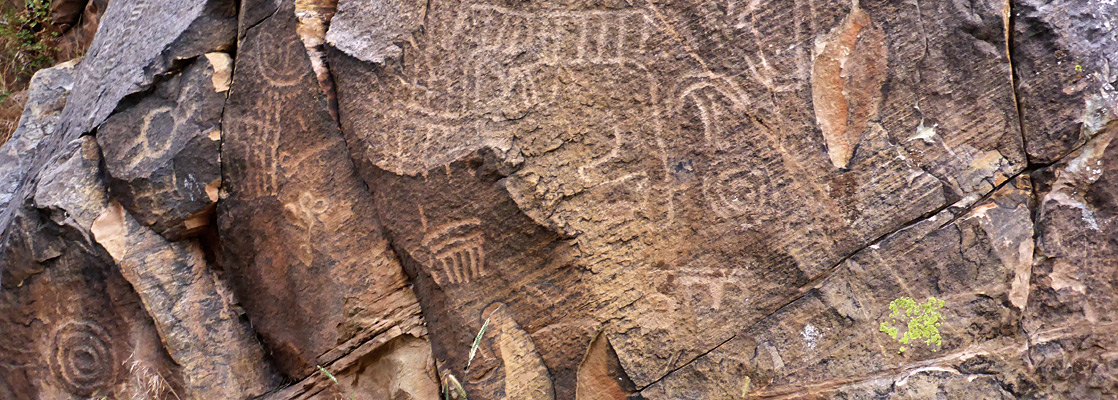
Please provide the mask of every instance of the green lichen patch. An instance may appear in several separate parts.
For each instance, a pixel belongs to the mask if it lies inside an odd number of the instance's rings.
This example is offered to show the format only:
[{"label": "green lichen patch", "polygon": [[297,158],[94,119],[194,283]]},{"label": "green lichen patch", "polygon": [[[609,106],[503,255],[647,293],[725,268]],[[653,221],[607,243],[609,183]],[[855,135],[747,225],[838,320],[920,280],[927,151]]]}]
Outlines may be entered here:
[{"label": "green lichen patch", "polygon": [[[892,301],[889,307],[891,312],[887,321],[880,322],[879,331],[884,333],[901,344],[898,353],[904,353],[908,345],[913,341],[923,341],[925,345],[933,346],[932,351],[937,351],[942,344],[942,340],[939,330],[941,315],[939,311],[946,303],[934,297],[929,297],[924,303],[920,303],[909,297],[902,297]],[[907,327],[902,335],[898,327],[903,325]]]}]

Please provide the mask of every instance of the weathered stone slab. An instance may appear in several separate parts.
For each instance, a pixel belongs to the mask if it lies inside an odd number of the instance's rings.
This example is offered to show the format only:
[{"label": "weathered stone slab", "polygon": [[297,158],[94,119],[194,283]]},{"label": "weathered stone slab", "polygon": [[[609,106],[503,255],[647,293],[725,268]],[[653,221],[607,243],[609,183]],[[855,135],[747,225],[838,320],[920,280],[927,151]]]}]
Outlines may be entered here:
[{"label": "weathered stone slab", "polygon": [[182,378],[177,367],[165,353],[156,330],[131,287],[119,273],[108,254],[92,242],[88,230],[95,212],[107,202],[106,190],[99,178],[100,153],[92,137],[84,137],[59,151],[66,156],[48,165],[36,198],[10,205],[17,210],[3,257],[5,280],[0,288],[0,362],[0,395],[6,398],[87,398],[149,396],[160,398],[182,391]]},{"label": "weathered stone slab", "polygon": [[[106,119],[124,97],[150,87],[156,76],[171,70],[175,60],[195,57],[215,50],[233,46],[236,26],[234,2],[223,0],[204,1],[120,0],[112,3],[105,12],[99,32],[75,72],[72,92],[59,116],[57,133],[47,138],[41,144],[43,151],[27,155],[28,172],[13,193],[13,198],[29,198],[34,190],[44,166],[66,155],[58,152],[82,135],[90,133]],[[10,207],[0,210],[0,235],[7,236],[14,210]]]},{"label": "weathered stone slab", "polygon": [[209,53],[203,57],[197,57],[181,72],[165,78],[155,86],[154,90],[133,104],[124,105],[98,128],[97,139],[104,153],[105,163],[114,197],[142,224],[149,227],[170,240],[178,240],[195,234],[209,224],[220,186],[219,150],[221,117],[232,68],[232,59],[226,53]]},{"label": "weathered stone slab", "polygon": [[1059,163],[1037,173],[1039,210],[1037,214],[1037,254],[1023,327],[1030,337],[1030,354],[1043,385],[1042,391],[1054,397],[1073,398],[1105,397],[1118,395],[1118,343],[1113,332],[1118,321],[1118,177],[1118,127],[1112,122],[1082,147]]},{"label": "weathered stone slab", "polygon": [[[647,399],[702,398],[758,398],[844,398],[845,393],[872,399],[874,390],[887,398],[921,398],[922,389],[890,391],[921,375],[944,374],[923,384],[951,398],[1016,398],[995,382],[1017,385],[1018,379],[1028,379],[1026,365],[1028,342],[1019,329],[1024,302],[1014,297],[1027,289],[1033,251],[1031,209],[1031,186],[1028,179],[1018,178],[971,208],[966,202],[904,229],[859,252],[838,266],[835,272],[774,313],[735,335],[732,339],[641,391]],[[921,303],[931,296],[945,301],[941,322],[942,347],[914,341],[900,354],[900,344],[878,329],[890,312],[890,302],[899,297],[910,297]]]},{"label": "weathered stone slab", "polygon": [[[395,255],[382,235],[370,194],[357,175],[307,56],[307,51],[296,32],[297,20],[292,2],[286,0],[275,13],[246,29],[237,52],[237,67],[224,115],[222,157],[226,197],[219,203],[218,216],[222,260],[230,282],[282,374],[297,380],[317,372],[316,365],[331,367],[363,344],[383,344],[404,334],[423,339],[426,334],[415,297]],[[335,373],[352,364],[339,363]]]},{"label": "weathered stone slab", "polygon": [[252,399],[271,390],[280,382],[265,357],[261,346],[241,312],[233,303],[232,293],[207,262],[203,250],[197,241],[170,242],[138,222],[114,199],[92,224],[91,232],[95,239],[115,260],[121,272],[137,292],[145,308],[154,320],[167,351],[182,371],[185,393],[189,398],[208,399]]},{"label": "weathered stone slab", "polygon": [[69,138],[89,132],[104,121],[124,97],[150,87],[156,76],[171,70],[175,60],[193,58],[208,52],[231,48],[235,37],[236,21],[235,3],[227,0],[202,0],[180,1],[154,0],[117,0],[111,2],[102,17],[100,28],[78,70],[75,84],[77,89],[63,112],[62,125],[65,137]]},{"label": "weathered stone slab", "polygon": [[[338,44],[329,62],[337,84],[341,127],[363,177],[378,196],[378,209],[395,248],[407,256],[432,334],[436,358],[461,379],[465,360],[461,350],[483,323],[482,310],[495,302],[506,304],[544,362],[559,398],[573,397],[576,367],[588,342],[603,324],[624,368],[639,389],[650,384],[747,328],[814,286],[845,257],[882,236],[964,198],[986,194],[1026,166],[1007,55],[1004,1],[981,1],[965,7],[953,3],[839,2],[629,2],[495,3],[342,0],[326,38]],[[478,393],[499,393],[501,379],[485,376],[465,383]]]},{"label": "weathered stone slab", "polygon": [[28,90],[28,99],[16,130],[11,137],[0,149],[0,209],[6,209],[14,199],[17,203],[23,200],[15,197],[32,166],[32,161],[41,150],[38,144],[47,136],[55,132],[60,113],[73,86],[73,75],[76,62],[68,62],[37,72],[30,82]]},{"label": "weathered stone slab", "polygon": [[266,400],[332,400],[337,398],[372,399],[416,399],[439,398],[440,394],[435,376],[436,372],[431,353],[431,346],[427,340],[408,335],[400,335],[384,343],[373,341],[367,342],[345,356],[324,367],[332,375],[333,379],[321,373],[316,373],[288,387],[266,396]]},{"label": "weathered stone slab", "polygon": [[1118,62],[1118,36],[1115,32],[1112,16],[1118,14],[1118,4],[1102,0],[1041,1],[1031,0],[1012,0],[1013,33],[1012,55],[1026,145],[1031,161],[1038,163],[1051,163],[1066,155],[1095,135],[1110,121],[1118,118],[1118,72],[1114,69]]}]

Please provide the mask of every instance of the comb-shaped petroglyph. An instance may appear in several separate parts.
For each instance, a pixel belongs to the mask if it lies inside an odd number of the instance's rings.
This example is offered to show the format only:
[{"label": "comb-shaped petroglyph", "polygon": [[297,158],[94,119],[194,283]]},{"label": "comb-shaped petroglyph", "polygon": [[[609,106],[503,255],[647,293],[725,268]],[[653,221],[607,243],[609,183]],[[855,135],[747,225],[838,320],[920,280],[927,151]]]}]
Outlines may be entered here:
[{"label": "comb-shaped petroglyph", "polygon": [[54,332],[50,349],[49,361],[50,369],[59,382],[66,390],[75,395],[88,396],[106,390],[115,383],[118,365],[112,350],[112,339],[105,328],[93,321],[74,320],[61,324]]},{"label": "comb-shaped petroglyph", "polygon": [[484,276],[488,273],[485,268],[484,233],[480,228],[480,220],[473,218],[447,223],[435,229],[424,236],[423,244],[430,252],[433,258],[436,271],[432,271],[432,276],[440,286],[455,285],[469,282]]},{"label": "comb-shaped petroglyph", "polygon": [[869,123],[876,116],[887,69],[887,58],[884,32],[874,24],[869,15],[859,7],[855,0],[849,15],[828,34],[816,39],[811,79],[813,104],[817,122],[827,143],[828,156],[836,168],[847,168],[856,147]]}]

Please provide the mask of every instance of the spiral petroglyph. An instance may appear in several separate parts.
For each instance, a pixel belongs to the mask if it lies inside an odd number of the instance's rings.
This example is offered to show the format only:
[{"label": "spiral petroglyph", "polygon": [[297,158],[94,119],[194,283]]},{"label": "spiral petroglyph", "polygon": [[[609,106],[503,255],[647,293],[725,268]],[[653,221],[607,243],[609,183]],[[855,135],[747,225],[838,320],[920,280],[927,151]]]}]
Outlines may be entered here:
[{"label": "spiral petroglyph", "polygon": [[112,353],[111,339],[107,331],[101,326],[91,321],[71,321],[60,326],[53,335],[49,362],[51,370],[60,383],[73,394],[88,396],[108,388],[113,383],[117,364]]}]

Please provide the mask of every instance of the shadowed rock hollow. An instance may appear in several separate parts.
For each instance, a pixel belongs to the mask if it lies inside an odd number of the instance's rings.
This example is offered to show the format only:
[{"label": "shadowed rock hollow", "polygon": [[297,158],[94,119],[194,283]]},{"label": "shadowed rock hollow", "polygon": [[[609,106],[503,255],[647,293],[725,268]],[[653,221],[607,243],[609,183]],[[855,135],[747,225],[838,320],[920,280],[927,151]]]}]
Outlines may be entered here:
[{"label": "shadowed rock hollow", "polygon": [[[458,385],[473,399],[1011,399],[1094,399],[1118,397],[1118,159],[1117,5],[1101,0],[886,1],[882,0],[434,2],[406,0],[110,0],[87,56],[37,73],[19,127],[0,152],[0,399],[420,399],[461,398]],[[901,343],[880,331],[894,299],[944,300],[936,327],[941,343]]]}]

